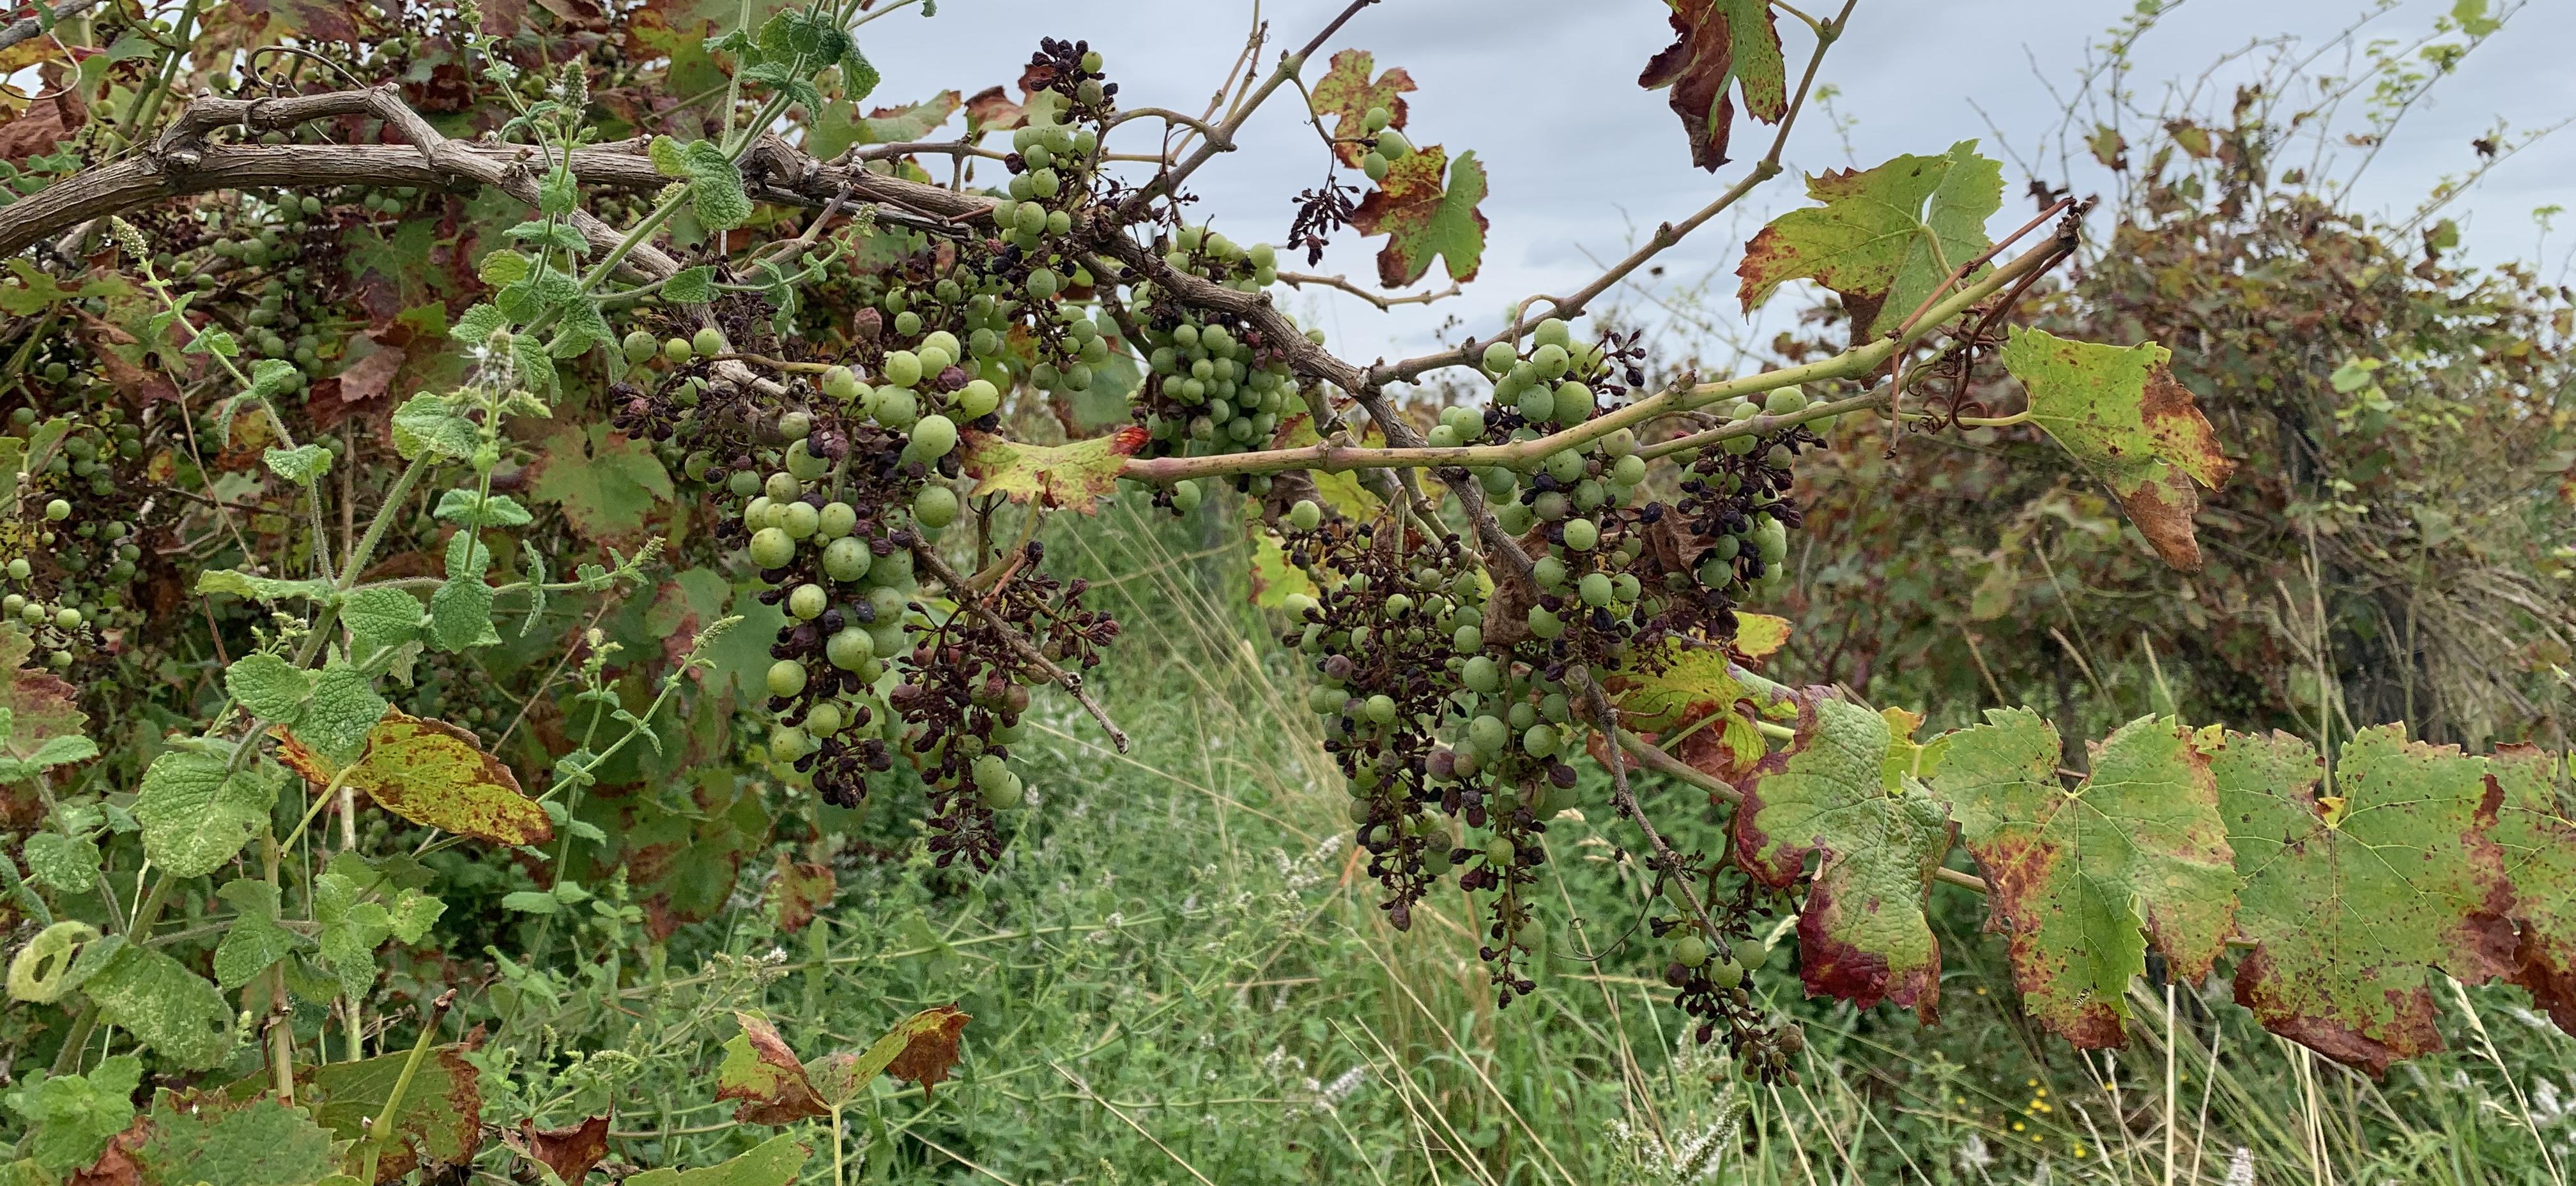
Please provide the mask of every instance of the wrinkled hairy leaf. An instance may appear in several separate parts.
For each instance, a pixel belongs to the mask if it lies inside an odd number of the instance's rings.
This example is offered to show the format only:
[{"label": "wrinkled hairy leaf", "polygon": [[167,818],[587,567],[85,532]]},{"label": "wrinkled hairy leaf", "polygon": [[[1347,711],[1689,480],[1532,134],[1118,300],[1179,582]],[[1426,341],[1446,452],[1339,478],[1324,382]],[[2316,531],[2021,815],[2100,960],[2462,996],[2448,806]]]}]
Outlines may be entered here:
[{"label": "wrinkled hairy leaf", "polygon": [[335,1172],[331,1134],[298,1109],[265,1095],[239,1101],[214,1092],[173,1093],[165,1090],[157,1094],[152,1109],[141,1125],[146,1133],[130,1154],[142,1186],[306,1186]]},{"label": "wrinkled hairy leaf", "polygon": [[792,1134],[781,1134],[741,1155],[712,1166],[688,1169],[658,1168],[631,1175],[623,1180],[624,1186],[788,1186],[796,1181],[813,1148]]},{"label": "wrinkled hairy leaf", "polygon": [[1798,883],[1809,855],[1819,858],[1797,921],[1802,979],[1809,996],[1831,995],[1866,1009],[1884,999],[1912,1008],[1926,1024],[1936,1018],[1940,952],[1925,913],[1930,885],[1952,841],[1948,815],[1919,782],[1908,775],[1892,791],[1885,770],[1893,739],[1887,718],[1836,698],[1824,689],[1794,693],[1799,714],[1795,740],[1734,781],[1745,796],[1735,818],[1735,854],[1740,865],[1764,884],[1785,889]]},{"label": "wrinkled hairy leaf", "polygon": [[1758,721],[1792,722],[1800,716],[1796,703],[1758,693],[1722,649],[1675,647],[1652,653],[1632,653],[1621,667],[1604,676],[1603,685],[1626,729],[1660,744],[1686,763],[1720,778],[1732,780],[1750,772],[1769,750]]},{"label": "wrinkled hairy leaf", "polygon": [[2040,330],[2015,327],[1998,358],[2029,389],[2029,417],[2111,489],[2158,555],[2175,568],[2196,571],[2202,561],[2191,518],[2200,505],[2193,481],[2217,490],[2234,470],[2193,396],[2164,368],[2171,351],[2152,342],[2125,348],[2062,339]]},{"label": "wrinkled hairy leaf", "polygon": [[[553,827],[542,807],[523,793],[515,776],[505,764],[481,750],[472,733],[457,726],[392,710],[371,730],[365,750],[344,784],[408,821],[501,844],[520,845],[540,843],[552,837]],[[342,767],[289,738],[280,745],[280,759],[317,788],[327,786]]]},{"label": "wrinkled hairy leaf", "polygon": [[523,1157],[543,1165],[567,1186],[582,1186],[587,1174],[606,1157],[610,1115],[586,1117],[580,1124],[558,1129],[538,1129],[532,1121],[523,1120],[517,1130],[504,1130],[501,1135],[502,1142]]},{"label": "wrinkled hairy leaf", "polygon": [[1749,312],[1787,280],[1812,279],[1839,294],[1852,314],[1856,340],[1878,337],[1896,331],[1953,271],[1988,249],[1985,220],[2001,207],[2001,165],[1976,153],[1976,141],[1966,139],[1939,156],[1902,155],[1867,171],[1838,170],[1807,178],[1808,197],[1822,205],[1793,210],[1773,220],[1748,243],[1738,269],[1742,307]]},{"label": "wrinkled hairy leaf", "polygon": [[145,771],[132,812],[141,825],[145,853],[167,875],[185,878],[205,875],[226,864],[266,823],[278,789],[275,781],[251,769],[232,771],[224,758],[190,751],[169,751],[157,757]]},{"label": "wrinkled hairy leaf", "polygon": [[1009,441],[998,435],[967,432],[963,460],[965,474],[978,480],[973,495],[1003,494],[1013,501],[1094,513],[1098,500],[1112,494],[1126,459],[1143,447],[1148,437],[1143,427],[1131,425],[1104,436],[1056,446],[1038,446]]},{"label": "wrinkled hairy leaf", "polygon": [[746,1013],[735,1014],[742,1031],[724,1044],[725,1055],[717,1071],[716,1100],[743,1100],[733,1115],[736,1122],[781,1125],[830,1114],[830,1109],[818,1095],[804,1065],[769,1022]]},{"label": "wrinkled hairy leaf", "polygon": [[1477,207],[1487,194],[1487,174],[1472,152],[1462,152],[1452,165],[1442,145],[1425,146],[1392,163],[1379,188],[1368,194],[1353,212],[1349,225],[1368,236],[1386,235],[1389,241],[1378,255],[1380,283],[1390,289],[1410,286],[1426,276],[1435,256],[1441,259],[1451,280],[1462,284],[1476,277],[1489,224]]},{"label": "wrinkled hairy leaf", "polygon": [[1958,820],[1962,840],[1984,871],[1989,890],[1990,929],[2008,935],[2010,966],[2024,1005],[2041,1023],[2084,1049],[2125,1046],[2126,992],[2132,979],[2145,973],[2148,931],[2176,980],[2195,983],[2207,975],[2233,929],[2237,879],[2207,759],[2191,746],[2191,731],[2172,718],[2140,718],[2093,747],[2090,777],[2071,791],[2059,782],[2062,743],[2054,726],[2026,708],[1988,710],[1985,723],[1950,734],[1932,787]]},{"label": "wrinkled hairy leaf", "polygon": [[1407,104],[1401,95],[1418,89],[1407,71],[1392,67],[1372,80],[1375,62],[1369,50],[1347,49],[1333,54],[1326,75],[1314,83],[1310,93],[1312,109],[1317,118],[1333,117],[1334,151],[1344,165],[1358,166],[1367,150],[1359,141],[1366,138],[1365,119],[1370,109],[1383,106],[1390,115],[1389,127],[1402,129],[1407,123]]},{"label": "wrinkled hairy leaf", "polygon": [[2299,737],[2202,730],[2195,743],[2208,756],[2240,877],[2239,932],[2258,946],[2237,965],[2234,996],[2271,1030],[2340,1061],[2380,1076],[2391,1061],[2441,1050],[2432,977],[2435,969],[2472,984],[2510,972],[2515,943],[2503,853],[2490,835],[2501,796],[2480,758],[2406,739],[2402,725],[2367,728],[2345,743],[2329,790],[2315,748]]},{"label": "wrinkled hairy leaf", "polygon": [[[470,1164],[481,1146],[481,1101],[477,1071],[463,1056],[470,1049],[458,1043],[434,1047],[418,1065],[393,1125],[395,1137],[379,1161],[376,1183],[397,1181],[419,1168],[439,1169]],[[367,1136],[367,1124],[380,1115],[411,1054],[408,1050],[367,1059],[298,1067],[299,1098],[315,1105],[315,1118],[336,1137],[348,1141]],[[361,1168],[353,1157],[347,1173]]]},{"label": "wrinkled hairy leaf", "polygon": [[1740,84],[1747,114],[1765,123],[1778,123],[1786,114],[1786,75],[1782,46],[1766,0],[1668,0],[1676,42],[1652,58],[1638,80],[1647,89],[1671,88],[1669,104],[1685,125],[1694,164],[1712,171],[1726,163],[1733,117],[1733,94]]},{"label": "wrinkled hairy leaf", "polygon": [[97,928],[74,919],[52,923],[12,955],[6,981],[9,1000],[43,1004],[56,1001],[77,985],[70,974],[84,945],[101,938]]},{"label": "wrinkled hairy leaf", "polygon": [[280,902],[277,889],[260,880],[244,878],[225,883],[217,896],[234,908],[234,917],[227,922],[213,960],[218,987],[230,990],[246,983],[279,960],[292,955],[304,945],[301,937],[277,923]]},{"label": "wrinkled hairy leaf", "polygon": [[137,1112],[131,1098],[141,1083],[142,1065],[138,1057],[129,1054],[107,1057],[85,1075],[49,1075],[43,1068],[27,1068],[21,1081],[0,1100],[33,1129],[18,1146],[17,1154],[50,1173],[61,1174],[85,1167],[96,1161],[110,1140],[129,1129]]},{"label": "wrinkled hairy leaf", "polygon": [[80,985],[105,1021],[118,1025],[177,1065],[200,1069],[214,1067],[231,1048],[234,1013],[214,984],[197,975],[172,956],[156,948],[125,943]]}]

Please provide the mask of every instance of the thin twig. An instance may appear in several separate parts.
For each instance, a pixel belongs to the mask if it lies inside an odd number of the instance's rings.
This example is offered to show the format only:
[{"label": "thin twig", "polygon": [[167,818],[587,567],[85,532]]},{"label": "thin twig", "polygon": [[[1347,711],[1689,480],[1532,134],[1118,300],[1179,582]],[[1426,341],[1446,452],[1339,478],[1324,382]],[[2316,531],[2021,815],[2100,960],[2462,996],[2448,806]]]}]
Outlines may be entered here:
[{"label": "thin twig", "polygon": [[1131,748],[1130,739],[1088,692],[1081,677],[1049,660],[1018,630],[985,605],[968,581],[955,572],[927,541],[914,544],[913,555],[957,599],[957,603],[997,633],[1019,657],[1067,691],[1106,730],[1118,752],[1125,753]]}]

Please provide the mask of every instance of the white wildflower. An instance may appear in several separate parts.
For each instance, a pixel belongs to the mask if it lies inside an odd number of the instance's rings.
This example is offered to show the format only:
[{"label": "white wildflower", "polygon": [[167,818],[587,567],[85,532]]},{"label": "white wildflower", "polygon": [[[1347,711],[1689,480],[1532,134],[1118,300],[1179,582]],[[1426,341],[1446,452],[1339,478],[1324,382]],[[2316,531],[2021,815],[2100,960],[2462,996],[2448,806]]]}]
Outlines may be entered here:
[{"label": "white wildflower", "polygon": [[2222,1181],[2222,1186],[2253,1186],[2255,1179],[2253,1156],[2251,1149],[2245,1146],[2238,1146],[2233,1153],[2226,1173]]}]

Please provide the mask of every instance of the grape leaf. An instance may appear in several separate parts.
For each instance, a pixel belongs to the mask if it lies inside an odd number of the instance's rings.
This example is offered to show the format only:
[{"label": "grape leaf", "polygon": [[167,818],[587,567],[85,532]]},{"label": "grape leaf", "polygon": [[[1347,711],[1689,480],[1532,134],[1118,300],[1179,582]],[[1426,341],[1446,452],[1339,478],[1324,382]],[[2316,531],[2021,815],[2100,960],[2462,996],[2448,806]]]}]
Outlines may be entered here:
[{"label": "grape leaf", "polygon": [[[1378,190],[1369,193],[1352,213],[1349,224],[1366,236],[1387,235],[1390,240],[1378,255],[1380,282],[1389,289],[1413,285],[1428,273],[1434,256],[1440,257],[1451,280],[1462,284],[1476,277],[1489,224],[1477,207],[1488,191],[1485,170],[1472,152],[1461,152],[1453,166],[1441,145],[1426,146],[1392,163]],[[1445,167],[1448,184],[1441,183]]]},{"label": "grape leaf", "polygon": [[1840,295],[1853,317],[1856,338],[1871,338],[1895,331],[1951,272],[1989,247],[1984,222],[2002,205],[2000,164],[1975,153],[1975,140],[1965,140],[1939,156],[1902,155],[1867,171],[1836,170],[1807,178],[1808,196],[1823,205],[1793,210],[1772,221],[1748,243],[1738,269],[1742,306],[1748,313],[1788,279],[1813,279]]},{"label": "grape leaf", "polygon": [[2198,570],[2202,560],[2191,520],[2199,504],[2193,481],[2217,490],[2227,481],[2235,465],[2221,450],[2214,431],[2189,392],[2164,368],[2171,351],[2153,342],[2125,348],[2062,339],[2041,330],[2014,327],[1998,358],[2029,389],[2029,417],[2112,490],[2158,555],[2177,570]]},{"label": "grape leaf", "polygon": [[885,1065],[886,1074],[921,1085],[926,1099],[934,1094],[935,1083],[945,1080],[959,1059],[959,1037],[972,1017],[953,1005],[935,1007],[915,1014],[878,1041],[863,1058],[862,1067],[888,1045],[899,1043],[899,1047]]},{"label": "grape leaf", "polygon": [[780,929],[787,933],[796,933],[813,920],[820,909],[829,907],[837,888],[837,878],[828,865],[802,862],[789,862],[782,852],[769,892],[773,914]]},{"label": "grape leaf", "polygon": [[1910,775],[1890,787],[1885,767],[1893,738],[1886,718],[1813,689],[1793,694],[1799,717],[1792,743],[1734,781],[1745,794],[1734,821],[1737,862],[1763,883],[1782,890],[1796,884],[1809,854],[1820,857],[1798,920],[1802,979],[1809,995],[1832,995],[1866,1009],[1884,999],[1911,1007],[1926,1024],[1937,1016],[1939,947],[1924,914],[1931,882],[1951,844],[1952,826],[1937,801]]},{"label": "grape leaf", "polygon": [[1407,103],[1401,96],[1418,88],[1402,68],[1390,68],[1371,82],[1375,62],[1369,50],[1347,49],[1333,54],[1326,75],[1314,83],[1309,96],[1315,117],[1335,116],[1333,150],[1345,166],[1359,166],[1367,148],[1356,142],[1369,136],[1364,121],[1370,109],[1383,106],[1390,115],[1389,127],[1402,129],[1407,121]]},{"label": "grape leaf", "polygon": [[145,854],[167,875],[183,878],[202,876],[224,865],[265,825],[278,789],[274,781],[252,770],[232,771],[224,758],[190,751],[167,751],[155,759],[144,774],[132,812],[140,823]]},{"label": "grape leaf", "polygon": [[[481,1101],[477,1071],[463,1056],[471,1048],[452,1043],[434,1048],[419,1064],[393,1125],[396,1140],[388,1145],[378,1165],[377,1183],[396,1182],[418,1169],[469,1165],[481,1147]],[[340,1140],[366,1138],[369,1124],[380,1114],[411,1055],[407,1051],[360,1060],[298,1067],[298,1095],[314,1103],[314,1118]]]},{"label": "grape leaf", "polygon": [[1989,888],[1990,929],[2009,936],[2009,961],[2025,1008],[2047,1027],[2085,1049],[2125,1046],[2125,994],[2131,979],[2145,973],[2146,931],[2151,931],[2176,980],[2195,983],[2207,975],[2232,930],[2237,879],[2207,760],[2192,747],[2190,731],[2172,718],[2135,720],[2092,749],[2091,777],[2069,792],[2056,775],[2063,749],[2055,726],[2025,708],[1987,711],[1986,722],[1951,734],[1932,786],[1959,824],[1963,842],[1984,870]]},{"label": "grape leaf", "polygon": [[131,1153],[143,1186],[308,1186],[336,1171],[331,1135],[298,1108],[291,1108],[266,1095],[236,1101],[219,1092],[191,1092],[184,1095],[159,1091],[145,1122],[148,1132]]},{"label": "grape leaf", "polygon": [[1786,75],[1781,43],[1766,0],[1668,0],[1676,41],[1649,61],[1637,84],[1648,89],[1672,88],[1669,105],[1684,122],[1695,164],[1712,172],[1726,163],[1733,115],[1732,93],[1740,84],[1747,114],[1765,123],[1778,123],[1786,114]]},{"label": "grape leaf", "polygon": [[34,649],[32,634],[16,631],[0,631],[0,691],[0,702],[11,714],[5,733],[6,746],[16,754],[36,753],[51,738],[83,734],[89,719],[78,706],[78,690],[56,675],[25,666]]},{"label": "grape leaf", "polygon": [[788,1186],[797,1181],[812,1148],[792,1134],[781,1134],[745,1153],[713,1166],[689,1169],[660,1168],[643,1171],[623,1179],[623,1186]]},{"label": "grape leaf", "polygon": [[1281,538],[1265,525],[1255,525],[1250,532],[1252,547],[1249,581],[1253,604],[1265,608],[1282,608],[1291,595],[1315,596],[1318,590],[1306,571],[1289,562]]},{"label": "grape leaf", "polygon": [[2527,745],[2506,745],[2488,759],[2489,775],[2501,797],[2492,837],[2502,851],[2514,892],[2513,918],[2520,930],[2510,980],[2526,988],[2562,1029],[2576,1034],[2576,827],[2557,806],[2553,776],[2559,757]]},{"label": "grape leaf", "polygon": [[[416,823],[501,844],[528,845],[552,838],[553,827],[542,807],[524,795],[515,776],[505,764],[480,750],[473,734],[457,726],[392,710],[369,732],[367,746],[344,784],[397,815]],[[279,759],[317,788],[329,785],[342,767],[290,737],[280,746]]]},{"label": "grape leaf", "polygon": [[2320,790],[2321,765],[2310,743],[2282,733],[2260,736],[2205,730],[2195,744],[2208,756],[2242,884],[2238,930],[2258,945],[2236,968],[2235,997],[2273,1031],[2377,1077],[2391,1061],[2442,1049],[2429,977],[2435,968],[2473,984],[2507,972],[2514,947],[2503,854],[2489,834],[2497,806],[2481,761],[2451,748],[2406,741],[2402,725],[2364,729],[2344,746],[2329,795]]},{"label": "grape leaf", "polygon": [[606,1157],[610,1115],[586,1117],[580,1124],[560,1129],[538,1129],[533,1121],[523,1120],[517,1130],[504,1130],[501,1135],[503,1143],[529,1160],[543,1165],[566,1186],[582,1186],[588,1173]]},{"label": "grape leaf", "polygon": [[648,443],[630,440],[601,422],[586,430],[569,424],[545,438],[528,493],[533,500],[559,504],[575,529],[592,540],[616,540],[633,536],[644,529],[653,509],[676,498],[669,475]]},{"label": "grape leaf", "polygon": [[733,1118],[739,1123],[785,1125],[811,1118],[829,1115],[831,1110],[817,1094],[804,1065],[770,1023],[746,1013],[736,1013],[742,1031],[724,1044],[725,1055],[717,1071],[716,1100],[741,1099]]},{"label": "grape leaf", "polygon": [[1057,446],[1036,446],[1011,441],[994,434],[967,432],[963,459],[964,473],[977,480],[974,496],[1002,493],[1014,501],[1095,513],[1097,501],[1113,493],[1125,460],[1144,445],[1148,437],[1143,427],[1130,425],[1107,435]]},{"label": "grape leaf", "polygon": [[1624,728],[1650,740],[1658,740],[1681,760],[1716,777],[1732,780],[1745,775],[1768,753],[1768,745],[1758,727],[1759,720],[1792,721],[1800,716],[1794,701],[1759,694],[1722,650],[1675,647],[1647,653],[1634,651],[1602,681]]},{"label": "grape leaf", "polygon": [[234,1014],[216,987],[158,948],[121,943],[80,986],[97,1008],[101,1019],[122,1027],[181,1067],[213,1068],[231,1048]]}]

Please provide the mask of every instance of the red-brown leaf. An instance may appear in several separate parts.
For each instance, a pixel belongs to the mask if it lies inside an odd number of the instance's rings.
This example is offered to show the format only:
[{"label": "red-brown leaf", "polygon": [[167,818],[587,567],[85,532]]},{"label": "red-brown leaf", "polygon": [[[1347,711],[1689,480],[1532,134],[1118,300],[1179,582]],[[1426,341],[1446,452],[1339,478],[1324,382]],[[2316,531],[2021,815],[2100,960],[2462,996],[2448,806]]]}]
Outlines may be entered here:
[{"label": "red-brown leaf", "polygon": [[588,1118],[579,1124],[563,1129],[539,1129],[524,1119],[517,1131],[505,1133],[502,1139],[506,1145],[523,1156],[544,1165],[567,1186],[581,1186],[586,1176],[606,1155],[610,1116],[603,1115]]}]

